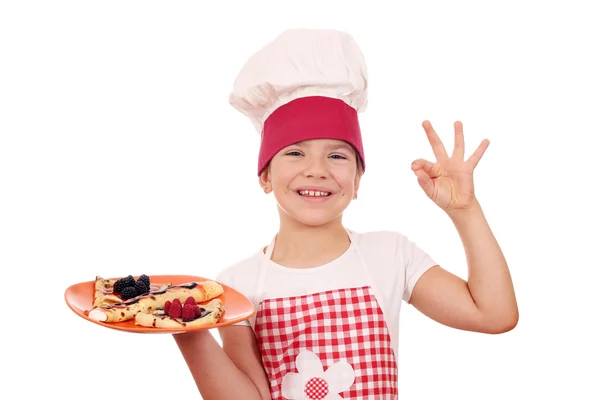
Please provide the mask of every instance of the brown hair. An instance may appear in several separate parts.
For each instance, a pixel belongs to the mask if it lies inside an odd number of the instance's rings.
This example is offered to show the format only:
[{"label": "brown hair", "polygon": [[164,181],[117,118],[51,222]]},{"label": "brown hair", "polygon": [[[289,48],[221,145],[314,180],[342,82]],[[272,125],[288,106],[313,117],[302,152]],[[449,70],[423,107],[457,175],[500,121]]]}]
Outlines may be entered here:
[{"label": "brown hair", "polygon": [[365,170],[364,165],[362,159],[356,149],[353,151],[355,152],[357,168],[357,173],[358,171],[359,176],[361,176],[364,174]]}]

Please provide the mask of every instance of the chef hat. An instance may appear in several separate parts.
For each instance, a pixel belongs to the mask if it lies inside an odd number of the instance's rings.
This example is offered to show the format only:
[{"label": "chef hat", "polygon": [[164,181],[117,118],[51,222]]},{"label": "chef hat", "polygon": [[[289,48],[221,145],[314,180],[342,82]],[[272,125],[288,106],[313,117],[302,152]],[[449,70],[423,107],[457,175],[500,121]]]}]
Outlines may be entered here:
[{"label": "chef hat", "polygon": [[364,155],[358,113],[365,110],[367,103],[367,74],[365,61],[361,51],[351,36],[344,32],[325,30],[296,29],[286,31],[250,57],[237,76],[229,100],[231,105],[249,118],[261,136],[261,142],[258,164],[259,175],[274,155],[285,147],[304,140],[325,138],[343,140],[349,143],[356,149],[364,170]]}]

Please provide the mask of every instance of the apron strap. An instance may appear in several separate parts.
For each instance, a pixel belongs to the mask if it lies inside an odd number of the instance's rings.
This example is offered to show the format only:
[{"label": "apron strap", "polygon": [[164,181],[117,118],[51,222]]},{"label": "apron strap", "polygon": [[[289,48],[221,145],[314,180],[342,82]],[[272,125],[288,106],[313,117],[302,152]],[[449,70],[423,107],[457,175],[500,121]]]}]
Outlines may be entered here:
[{"label": "apron strap", "polygon": [[259,269],[259,273],[255,293],[255,299],[261,299],[263,298],[265,283],[266,285],[266,278],[269,261],[270,262],[274,248],[274,246],[276,239],[276,235],[267,247],[265,255],[262,259],[261,264]]},{"label": "apron strap", "polygon": [[268,260],[271,260],[272,254],[274,249],[274,245],[276,240],[276,235],[272,240],[268,246],[266,250],[266,254],[265,255]]}]

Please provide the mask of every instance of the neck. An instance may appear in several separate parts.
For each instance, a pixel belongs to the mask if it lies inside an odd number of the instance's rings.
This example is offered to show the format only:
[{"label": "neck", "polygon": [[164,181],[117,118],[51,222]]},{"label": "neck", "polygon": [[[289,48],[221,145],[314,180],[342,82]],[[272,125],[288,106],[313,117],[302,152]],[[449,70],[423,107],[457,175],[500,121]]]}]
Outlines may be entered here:
[{"label": "neck", "polygon": [[347,250],[350,243],[346,229],[342,226],[341,216],[328,224],[317,226],[308,226],[287,218],[281,218],[280,228],[276,238],[275,247],[271,258],[274,262],[291,267],[300,268],[323,265],[339,257]]}]

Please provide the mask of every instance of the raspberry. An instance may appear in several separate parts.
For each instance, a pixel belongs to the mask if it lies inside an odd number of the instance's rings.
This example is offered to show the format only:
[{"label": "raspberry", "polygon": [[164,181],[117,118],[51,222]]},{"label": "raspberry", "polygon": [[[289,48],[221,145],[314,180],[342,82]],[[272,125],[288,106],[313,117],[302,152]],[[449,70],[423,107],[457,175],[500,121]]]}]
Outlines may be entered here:
[{"label": "raspberry", "polygon": [[180,318],[182,313],[182,306],[180,300],[176,298],[177,299],[174,299],[169,308],[169,316],[172,318]]},{"label": "raspberry", "polygon": [[143,281],[139,280],[135,283],[135,288],[136,290],[138,295],[143,295],[148,293],[149,289]]},{"label": "raspberry", "polygon": [[164,314],[168,315],[169,313],[169,309],[171,305],[171,301],[167,300],[164,305],[163,310]]},{"label": "raspberry", "polygon": [[201,308],[197,305],[194,305],[193,307],[194,317],[196,318],[200,317],[200,316],[202,312]]},{"label": "raspberry", "polygon": [[137,296],[137,290],[133,287],[126,287],[121,291],[120,296],[123,300],[127,300],[133,298]]},{"label": "raspberry", "polygon": [[143,274],[138,278],[138,281],[140,281],[144,282],[147,287],[150,288],[151,286],[150,282],[150,278],[147,275]]},{"label": "raspberry", "polygon": [[183,311],[181,316],[184,321],[190,321],[196,318],[193,310],[193,306],[190,304],[185,304],[183,308]]},{"label": "raspberry", "polygon": [[185,300],[184,306],[185,305],[189,304],[193,306],[197,304],[196,303],[195,299],[191,296],[189,297]]}]

